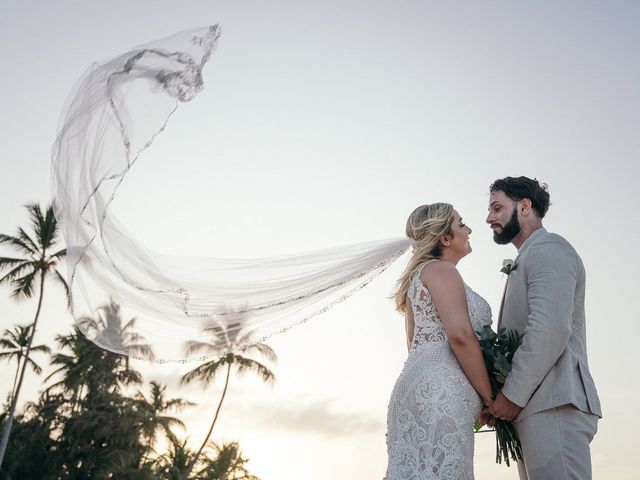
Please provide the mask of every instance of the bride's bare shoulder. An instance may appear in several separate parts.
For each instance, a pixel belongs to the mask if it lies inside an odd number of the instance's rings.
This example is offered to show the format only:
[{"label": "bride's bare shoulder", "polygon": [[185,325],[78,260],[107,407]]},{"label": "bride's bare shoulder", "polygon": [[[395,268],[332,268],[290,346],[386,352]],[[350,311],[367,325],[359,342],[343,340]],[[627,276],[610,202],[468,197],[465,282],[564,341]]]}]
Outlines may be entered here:
[{"label": "bride's bare shoulder", "polygon": [[420,277],[423,284],[427,288],[437,282],[439,284],[447,284],[451,283],[456,284],[461,283],[462,279],[455,265],[448,261],[437,260],[427,263],[422,269]]}]

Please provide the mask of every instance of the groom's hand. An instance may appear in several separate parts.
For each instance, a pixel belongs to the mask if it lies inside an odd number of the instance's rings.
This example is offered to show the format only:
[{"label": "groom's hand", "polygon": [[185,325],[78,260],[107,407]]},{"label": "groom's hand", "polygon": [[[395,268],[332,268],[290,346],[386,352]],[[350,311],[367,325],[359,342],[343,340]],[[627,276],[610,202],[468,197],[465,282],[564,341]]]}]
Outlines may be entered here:
[{"label": "groom's hand", "polygon": [[497,396],[493,403],[489,407],[489,411],[494,417],[505,420],[510,421],[514,419],[520,412],[523,408],[512,402],[505,396],[500,392]]}]

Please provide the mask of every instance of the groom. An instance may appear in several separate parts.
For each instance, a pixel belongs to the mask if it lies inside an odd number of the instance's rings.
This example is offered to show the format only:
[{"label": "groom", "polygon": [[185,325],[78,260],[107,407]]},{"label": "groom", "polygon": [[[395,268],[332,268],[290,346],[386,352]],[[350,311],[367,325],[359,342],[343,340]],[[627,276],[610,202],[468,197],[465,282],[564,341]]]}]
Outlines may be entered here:
[{"label": "groom", "polygon": [[501,244],[512,243],[518,250],[515,269],[509,273],[498,322],[498,328],[515,329],[524,335],[522,344],[514,355],[512,369],[502,389],[489,409],[490,413],[498,418],[513,420],[522,444],[524,463],[518,462],[520,479],[536,480],[591,479],[590,443],[597,430],[597,422],[602,416],[597,392],[588,368],[587,358],[584,297],[585,293],[585,270],[580,257],[565,239],[544,229],[541,223],[550,203],[546,186],[526,177],[507,177],[495,181],[490,187],[489,213],[486,220],[492,229],[495,243]]}]

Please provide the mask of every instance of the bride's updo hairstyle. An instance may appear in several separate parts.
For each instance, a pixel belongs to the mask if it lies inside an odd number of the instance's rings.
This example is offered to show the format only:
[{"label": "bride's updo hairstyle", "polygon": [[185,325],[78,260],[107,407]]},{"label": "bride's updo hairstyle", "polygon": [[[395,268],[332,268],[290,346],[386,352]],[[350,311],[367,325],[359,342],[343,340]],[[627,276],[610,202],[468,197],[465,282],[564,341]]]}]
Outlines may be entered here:
[{"label": "bride's updo hairstyle", "polygon": [[409,216],[406,226],[406,236],[413,240],[413,254],[405,270],[397,282],[397,289],[394,295],[396,310],[402,313],[406,313],[406,298],[411,279],[416,269],[429,260],[439,258],[442,254],[441,237],[446,234],[451,235],[454,209],[451,204],[443,203],[418,206]]}]

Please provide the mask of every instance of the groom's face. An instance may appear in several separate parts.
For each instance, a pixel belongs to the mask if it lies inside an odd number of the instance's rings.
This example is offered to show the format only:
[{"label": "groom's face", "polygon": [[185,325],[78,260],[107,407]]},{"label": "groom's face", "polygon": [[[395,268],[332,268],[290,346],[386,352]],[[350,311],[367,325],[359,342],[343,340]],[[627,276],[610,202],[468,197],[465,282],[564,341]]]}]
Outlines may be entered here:
[{"label": "groom's face", "polygon": [[493,232],[494,241],[499,244],[508,244],[521,232],[521,226],[518,218],[517,207],[517,202],[512,201],[503,191],[496,191],[490,195],[489,212],[486,221],[490,226]]}]

